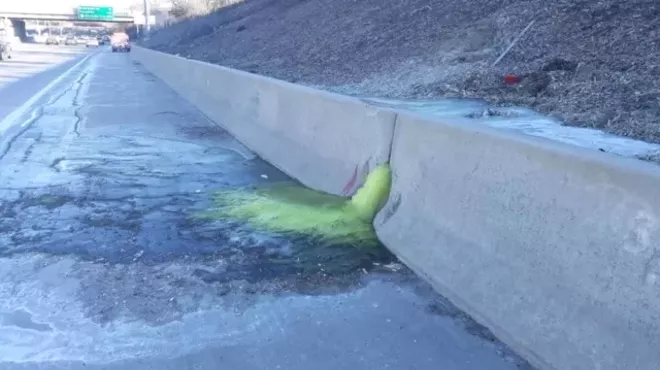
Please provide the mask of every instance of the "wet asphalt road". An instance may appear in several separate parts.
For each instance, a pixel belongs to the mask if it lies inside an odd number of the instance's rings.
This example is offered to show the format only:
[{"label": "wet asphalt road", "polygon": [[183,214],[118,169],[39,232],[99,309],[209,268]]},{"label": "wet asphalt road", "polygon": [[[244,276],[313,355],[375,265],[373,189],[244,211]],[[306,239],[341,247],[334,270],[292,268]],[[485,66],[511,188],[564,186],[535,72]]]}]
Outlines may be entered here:
[{"label": "wet asphalt road", "polygon": [[[190,216],[209,207],[212,190],[256,185],[289,178],[258,158],[124,54],[98,50],[77,58],[74,67],[30,106],[22,108],[0,138],[0,369],[100,369],[115,370],[256,369],[327,370],[346,369],[431,369],[492,370],[527,368],[520,360],[482,328],[457,311],[383,251],[376,261],[362,261],[349,267],[300,269],[289,253],[292,245],[311,241],[255,232],[233,220],[205,221]],[[309,256],[306,265],[319,267],[329,262]],[[277,264],[265,256],[279,255]],[[2,88],[0,99],[9,93]]]}]

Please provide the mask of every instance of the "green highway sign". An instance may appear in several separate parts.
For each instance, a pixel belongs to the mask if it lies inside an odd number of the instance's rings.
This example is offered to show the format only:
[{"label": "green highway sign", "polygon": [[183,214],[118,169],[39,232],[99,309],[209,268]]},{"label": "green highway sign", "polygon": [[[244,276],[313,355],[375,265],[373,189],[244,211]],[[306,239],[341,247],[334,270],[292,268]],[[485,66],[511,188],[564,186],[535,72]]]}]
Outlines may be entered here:
[{"label": "green highway sign", "polygon": [[79,20],[87,20],[106,21],[110,21],[114,19],[114,13],[112,7],[100,6],[79,6],[77,9],[77,16]]}]

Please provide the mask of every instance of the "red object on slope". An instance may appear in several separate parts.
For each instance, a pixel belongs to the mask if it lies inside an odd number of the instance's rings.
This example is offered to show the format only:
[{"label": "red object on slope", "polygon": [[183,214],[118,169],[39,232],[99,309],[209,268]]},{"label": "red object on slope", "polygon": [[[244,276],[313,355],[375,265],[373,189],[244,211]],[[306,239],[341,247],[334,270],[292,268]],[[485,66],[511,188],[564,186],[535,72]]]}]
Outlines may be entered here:
[{"label": "red object on slope", "polygon": [[507,84],[515,84],[519,82],[519,80],[518,76],[510,74],[506,74],[504,78],[504,83]]}]

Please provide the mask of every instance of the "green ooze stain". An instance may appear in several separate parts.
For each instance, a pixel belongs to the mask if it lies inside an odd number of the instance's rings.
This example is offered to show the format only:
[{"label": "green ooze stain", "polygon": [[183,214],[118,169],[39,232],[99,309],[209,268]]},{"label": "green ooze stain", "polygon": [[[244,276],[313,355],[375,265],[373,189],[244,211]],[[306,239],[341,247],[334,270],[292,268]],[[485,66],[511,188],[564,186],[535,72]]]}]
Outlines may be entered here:
[{"label": "green ooze stain", "polygon": [[391,185],[391,171],[388,164],[382,164],[375,168],[368,176],[363,186],[350,198],[335,196],[308,189],[294,183],[281,183],[254,189],[225,190],[217,192],[214,197],[215,207],[204,216],[214,219],[231,219],[244,221],[257,230],[283,234],[290,233],[310,236],[327,245],[349,244],[354,245],[374,245],[378,243],[372,224],[374,217],[387,200]]}]

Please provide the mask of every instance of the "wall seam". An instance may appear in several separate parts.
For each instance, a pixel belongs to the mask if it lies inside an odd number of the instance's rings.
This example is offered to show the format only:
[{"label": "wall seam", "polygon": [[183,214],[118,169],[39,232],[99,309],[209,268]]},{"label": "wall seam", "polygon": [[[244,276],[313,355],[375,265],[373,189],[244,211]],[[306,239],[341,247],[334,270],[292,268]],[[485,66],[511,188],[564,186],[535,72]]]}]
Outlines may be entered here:
[{"label": "wall seam", "polygon": [[392,127],[387,158],[387,164],[388,162],[391,166],[391,161],[393,150],[394,142],[396,135],[397,129],[398,123],[397,125],[399,115],[397,111],[393,111],[394,114]]}]

